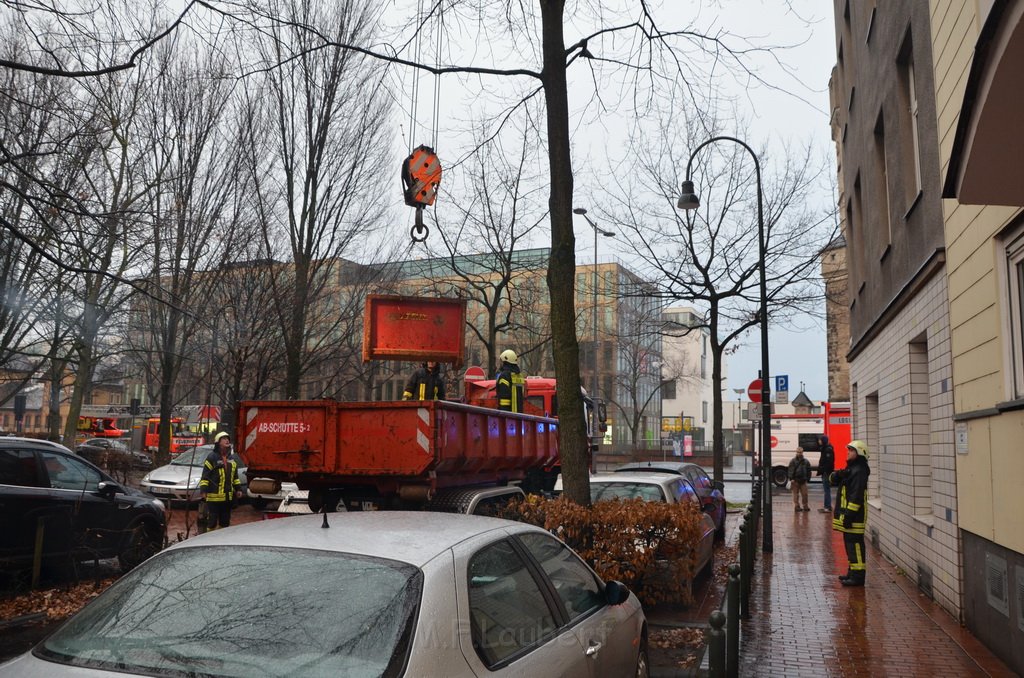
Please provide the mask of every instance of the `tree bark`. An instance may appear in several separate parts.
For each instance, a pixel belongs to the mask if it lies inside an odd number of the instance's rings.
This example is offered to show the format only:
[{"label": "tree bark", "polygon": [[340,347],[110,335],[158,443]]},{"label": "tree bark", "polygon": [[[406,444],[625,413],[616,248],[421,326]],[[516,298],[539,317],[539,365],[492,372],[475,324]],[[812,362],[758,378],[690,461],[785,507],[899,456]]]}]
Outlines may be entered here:
[{"label": "tree bark", "polygon": [[551,184],[549,203],[552,239],[550,261],[547,276],[550,298],[550,311],[555,371],[557,381],[560,451],[565,496],[576,503],[587,506],[591,503],[589,481],[590,452],[580,388],[579,349],[575,323],[575,239],[572,227],[573,178],[570,145],[565,51],[563,29],[564,0],[540,0],[542,21],[543,79],[546,106]]}]

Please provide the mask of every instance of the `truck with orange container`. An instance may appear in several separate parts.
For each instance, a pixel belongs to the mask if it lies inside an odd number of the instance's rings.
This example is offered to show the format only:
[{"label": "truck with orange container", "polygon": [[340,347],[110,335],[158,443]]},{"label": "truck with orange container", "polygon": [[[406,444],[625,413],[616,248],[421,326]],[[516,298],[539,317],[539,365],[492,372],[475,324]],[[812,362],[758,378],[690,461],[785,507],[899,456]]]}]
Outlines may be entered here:
[{"label": "truck with orange container", "polygon": [[[493,380],[484,380],[482,369],[469,369],[462,401],[339,402],[331,400],[301,401],[241,401],[237,437],[252,491],[275,495],[283,482],[295,482],[307,495],[312,510],[371,510],[383,508],[441,508],[450,503],[473,504],[481,491],[494,495],[494,487],[509,487],[511,492],[552,490],[559,468],[557,404],[554,379],[528,379],[525,412],[515,413],[497,410]],[[466,304],[461,300],[370,296],[367,301],[364,359],[461,360]]]}]

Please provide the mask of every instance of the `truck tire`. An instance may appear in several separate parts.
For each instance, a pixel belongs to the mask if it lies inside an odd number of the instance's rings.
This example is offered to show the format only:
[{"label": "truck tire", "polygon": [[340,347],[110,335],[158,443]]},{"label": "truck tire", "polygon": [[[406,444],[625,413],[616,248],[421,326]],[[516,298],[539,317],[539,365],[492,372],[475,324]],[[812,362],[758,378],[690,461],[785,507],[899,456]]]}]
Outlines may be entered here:
[{"label": "truck tire", "polygon": [[772,468],[771,478],[774,485],[781,488],[785,487],[788,481],[788,471],[786,467],[777,466]]},{"label": "truck tire", "polygon": [[308,491],[308,505],[312,513],[320,513],[324,506],[325,494],[326,494],[324,490],[319,488],[313,488]]}]

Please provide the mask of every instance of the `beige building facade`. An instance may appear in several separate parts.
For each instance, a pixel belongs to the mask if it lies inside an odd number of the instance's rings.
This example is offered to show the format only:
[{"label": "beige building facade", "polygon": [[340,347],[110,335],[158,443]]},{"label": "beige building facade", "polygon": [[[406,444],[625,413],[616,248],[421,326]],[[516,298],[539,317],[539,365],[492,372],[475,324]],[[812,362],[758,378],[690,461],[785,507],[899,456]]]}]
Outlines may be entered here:
[{"label": "beige building facade", "polygon": [[1019,673],[1024,673],[1024,455],[1024,343],[1022,339],[1024,282],[1024,125],[1024,0],[933,0],[929,1],[941,170],[944,181],[944,215],[950,311],[956,476],[964,576],[963,618],[969,629]]}]

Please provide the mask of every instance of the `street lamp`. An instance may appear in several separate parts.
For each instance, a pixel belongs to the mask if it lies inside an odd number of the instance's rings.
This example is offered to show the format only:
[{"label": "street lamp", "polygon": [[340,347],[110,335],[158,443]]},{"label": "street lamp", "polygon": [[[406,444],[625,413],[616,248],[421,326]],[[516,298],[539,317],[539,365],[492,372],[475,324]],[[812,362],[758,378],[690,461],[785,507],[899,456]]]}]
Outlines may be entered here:
[{"label": "street lamp", "polygon": [[757,154],[744,142],[732,136],[716,136],[699,145],[691,154],[687,164],[686,179],[682,184],[680,197],[676,207],[682,210],[693,210],[701,205],[691,178],[692,162],[697,153],[706,146],[717,141],[730,141],[738,144],[751,154],[755,165],[757,195],[760,289],[761,378],[761,394],[762,422],[761,431],[764,514],[762,544],[763,551],[769,552],[773,551],[770,471],[771,467],[771,448],[769,366],[766,266],[766,248],[764,228],[762,187],[760,166]]},{"label": "street lamp", "polygon": [[597,301],[597,267],[598,245],[598,234],[610,238],[615,236],[614,232],[603,230],[587,216],[587,208],[574,208],[572,212],[582,216],[594,230],[594,261],[592,274],[593,306],[592,316],[593,322],[593,345],[592,349],[593,385],[592,398],[593,402],[591,416],[591,435],[596,444],[598,437],[598,424],[596,411],[598,394],[598,360],[597,351],[598,333],[597,324],[598,320]]}]

